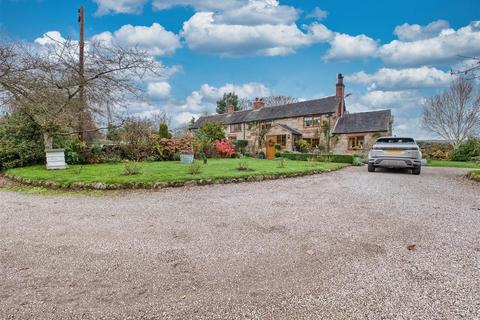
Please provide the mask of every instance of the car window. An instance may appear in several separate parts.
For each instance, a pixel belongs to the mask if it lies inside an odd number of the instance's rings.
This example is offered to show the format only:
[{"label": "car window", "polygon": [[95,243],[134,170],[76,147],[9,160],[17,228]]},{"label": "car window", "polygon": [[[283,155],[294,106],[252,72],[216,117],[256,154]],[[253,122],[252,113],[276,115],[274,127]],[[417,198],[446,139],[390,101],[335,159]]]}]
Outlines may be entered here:
[{"label": "car window", "polygon": [[394,137],[392,138],[381,138],[377,140],[377,143],[382,143],[389,144],[387,143],[393,144],[410,143],[414,143],[414,139],[410,138],[398,138]]}]

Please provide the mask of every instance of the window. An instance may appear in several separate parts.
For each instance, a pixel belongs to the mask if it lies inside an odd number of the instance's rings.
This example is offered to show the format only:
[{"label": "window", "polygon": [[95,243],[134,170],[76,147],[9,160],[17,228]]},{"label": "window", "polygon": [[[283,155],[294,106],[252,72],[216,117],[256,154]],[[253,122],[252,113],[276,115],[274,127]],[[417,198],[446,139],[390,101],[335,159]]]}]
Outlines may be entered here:
[{"label": "window", "polygon": [[348,148],[353,150],[362,149],[363,149],[365,138],[364,136],[353,136],[348,138]]},{"label": "window", "polygon": [[304,117],[304,127],[312,127],[313,125],[313,117]]},{"label": "window", "polygon": [[307,117],[304,117],[304,127],[320,127],[321,123],[321,116],[311,116]]},{"label": "window", "polygon": [[414,139],[410,138],[401,138],[393,137],[391,138],[382,138],[377,140],[377,143],[383,143],[400,144],[411,144],[415,143]]},{"label": "window", "polygon": [[230,127],[230,132],[238,132],[242,131],[242,127],[241,124],[231,124]]},{"label": "window", "polygon": [[304,140],[306,140],[312,148],[318,147],[320,143],[320,139],[318,138],[304,138]]},{"label": "window", "polygon": [[277,144],[279,144],[283,147],[286,147],[287,136],[285,135],[277,135]]},{"label": "window", "polygon": [[272,127],[272,123],[270,122],[262,122],[260,125],[260,129],[263,130],[268,130]]}]

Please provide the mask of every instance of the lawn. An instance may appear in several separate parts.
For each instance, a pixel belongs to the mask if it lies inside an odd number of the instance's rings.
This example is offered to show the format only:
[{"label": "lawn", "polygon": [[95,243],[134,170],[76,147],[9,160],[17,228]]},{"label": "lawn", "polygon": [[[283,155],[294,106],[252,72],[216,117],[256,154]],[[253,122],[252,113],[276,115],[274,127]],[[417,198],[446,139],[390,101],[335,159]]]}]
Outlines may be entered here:
[{"label": "lawn", "polygon": [[468,174],[469,178],[471,178],[473,180],[480,182],[480,170],[473,170],[475,171],[470,171]]},{"label": "lawn", "polygon": [[428,160],[427,166],[436,167],[444,167],[465,168],[476,168],[480,169],[480,163],[470,162],[453,161],[445,160]]},{"label": "lawn", "polygon": [[150,188],[154,183],[169,182],[183,182],[193,180],[201,180],[209,182],[228,179],[243,178],[254,176],[265,176],[270,177],[295,175],[321,172],[327,170],[335,170],[347,166],[347,164],[318,162],[312,163],[301,161],[286,160],[283,168],[279,167],[277,161],[248,158],[240,160],[245,161],[249,170],[242,171],[238,170],[240,159],[210,159],[206,165],[201,164],[201,172],[194,175],[189,173],[189,165],[171,161],[159,162],[145,162],[139,163],[141,170],[140,174],[134,175],[124,175],[125,163],[84,165],[80,166],[76,165],[64,170],[47,170],[42,165],[11,169],[7,171],[7,176],[22,180],[26,182],[54,182],[56,186],[67,187],[80,183],[88,184],[102,183],[108,185],[127,186],[142,185]]}]

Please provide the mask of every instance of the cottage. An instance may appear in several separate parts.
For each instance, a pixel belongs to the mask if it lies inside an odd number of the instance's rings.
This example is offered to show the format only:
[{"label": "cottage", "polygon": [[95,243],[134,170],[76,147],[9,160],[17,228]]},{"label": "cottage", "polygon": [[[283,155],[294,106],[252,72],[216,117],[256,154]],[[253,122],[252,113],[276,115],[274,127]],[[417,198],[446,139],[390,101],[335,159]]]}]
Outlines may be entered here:
[{"label": "cottage", "polygon": [[227,113],[200,117],[190,128],[194,131],[207,122],[219,122],[225,125],[225,133],[228,138],[234,140],[246,140],[251,150],[263,150],[269,159],[275,157],[276,147],[286,151],[296,151],[299,140],[305,140],[312,149],[332,151],[343,154],[359,153],[367,150],[378,136],[392,135],[392,116],[390,110],[382,110],[354,113],[348,113],[345,102],[345,87],[342,74],[338,74],[335,95],[323,98],[284,105],[271,107],[265,107],[263,100],[256,98],[250,110],[234,111],[232,106],[227,106]]}]

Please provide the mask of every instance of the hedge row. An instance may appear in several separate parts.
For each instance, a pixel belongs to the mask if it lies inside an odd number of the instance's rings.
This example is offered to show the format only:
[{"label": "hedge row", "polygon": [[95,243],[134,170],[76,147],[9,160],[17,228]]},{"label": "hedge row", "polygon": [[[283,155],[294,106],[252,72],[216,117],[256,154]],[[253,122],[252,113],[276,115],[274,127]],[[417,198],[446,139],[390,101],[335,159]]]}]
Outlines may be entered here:
[{"label": "hedge row", "polygon": [[292,160],[302,161],[306,161],[309,159],[313,158],[323,162],[345,163],[352,164],[354,158],[352,155],[330,154],[323,154],[303,153],[281,153],[281,157]]}]

